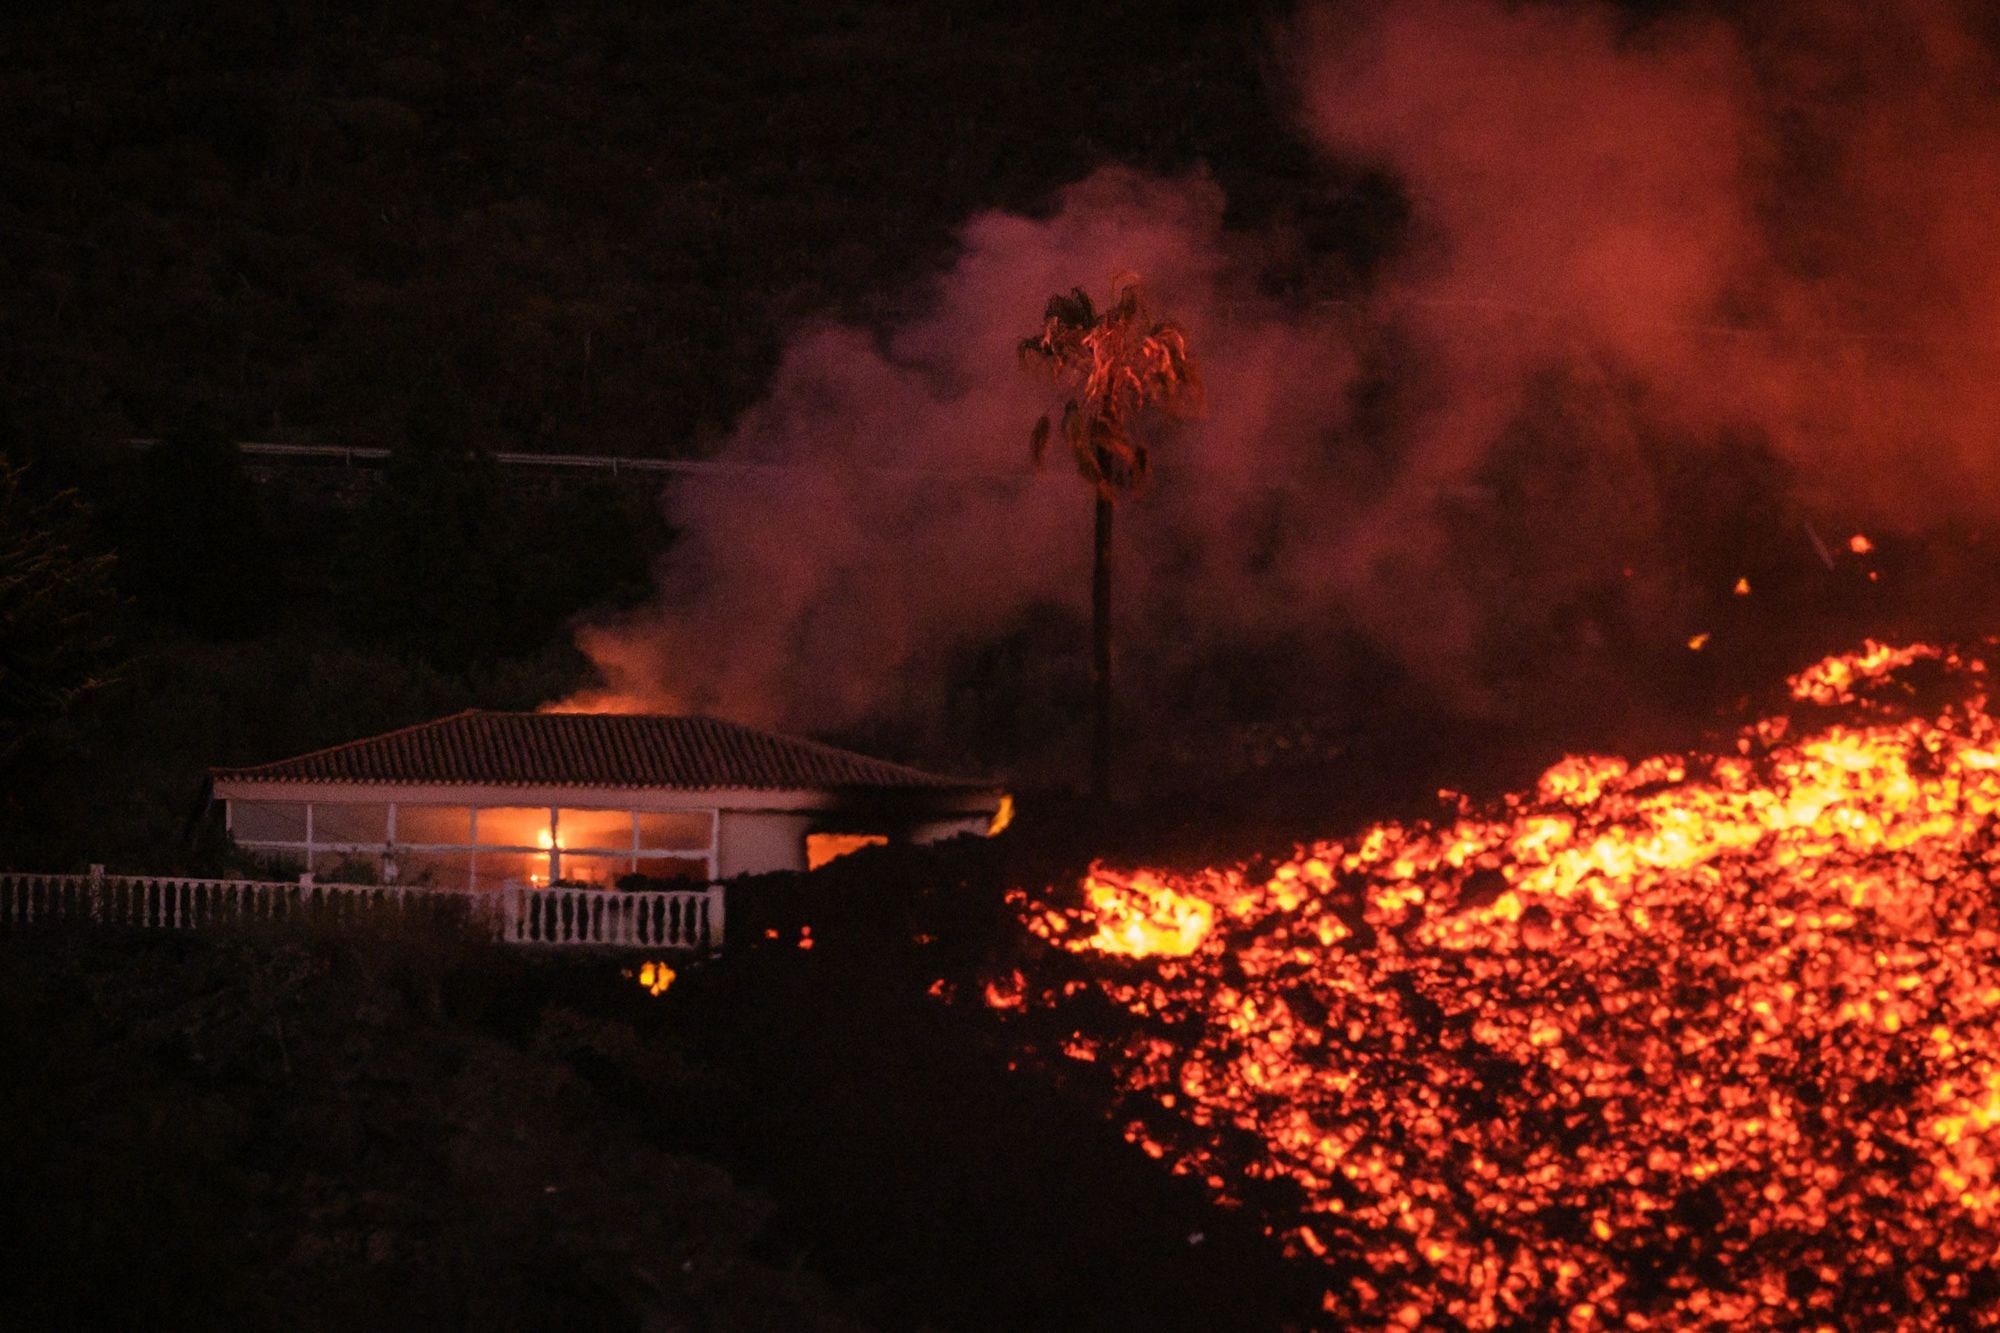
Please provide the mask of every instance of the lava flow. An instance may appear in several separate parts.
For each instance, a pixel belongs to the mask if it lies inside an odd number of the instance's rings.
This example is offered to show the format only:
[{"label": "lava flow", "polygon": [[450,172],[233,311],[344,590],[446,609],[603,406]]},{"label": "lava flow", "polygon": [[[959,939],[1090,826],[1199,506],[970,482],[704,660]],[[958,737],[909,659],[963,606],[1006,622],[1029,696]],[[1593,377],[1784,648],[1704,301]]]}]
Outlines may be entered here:
[{"label": "lava flow", "polygon": [[1870,645],[1794,676],[1788,711],[1745,728],[1723,755],[1566,759],[1525,792],[1437,823],[1376,825],[1350,840],[1306,846],[1274,871],[1092,872],[1076,905],[1013,896],[1028,929],[1048,942],[1045,977],[1014,977],[986,989],[995,1009],[1059,1024],[1063,1051],[1109,1072],[1127,1138],[1230,1205],[1254,1209],[1297,1260],[1324,1265],[1328,1324],[1372,1328],[1952,1328],[2000,1326],[2000,835],[2000,721],[1987,711],[1985,664],[1947,649]]}]

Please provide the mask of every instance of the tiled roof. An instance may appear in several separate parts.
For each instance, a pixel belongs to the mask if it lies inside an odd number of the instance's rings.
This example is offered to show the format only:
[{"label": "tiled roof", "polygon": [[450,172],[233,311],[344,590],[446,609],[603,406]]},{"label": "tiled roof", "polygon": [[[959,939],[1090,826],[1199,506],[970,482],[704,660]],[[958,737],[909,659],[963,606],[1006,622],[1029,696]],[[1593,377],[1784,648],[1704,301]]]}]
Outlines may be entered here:
[{"label": "tiled roof", "polygon": [[414,784],[459,784],[781,790],[876,789],[983,790],[984,784],[953,780],[837,748],[701,716],[506,713],[470,710],[438,720],[259,766],[211,769],[213,778],[264,781]]}]

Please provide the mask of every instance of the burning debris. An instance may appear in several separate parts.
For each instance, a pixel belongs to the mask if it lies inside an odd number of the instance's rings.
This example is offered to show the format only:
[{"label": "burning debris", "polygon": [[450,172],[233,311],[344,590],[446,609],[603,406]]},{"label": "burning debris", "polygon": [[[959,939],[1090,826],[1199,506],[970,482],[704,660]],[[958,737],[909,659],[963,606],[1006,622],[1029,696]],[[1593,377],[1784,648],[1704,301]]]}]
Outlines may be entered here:
[{"label": "burning debris", "polygon": [[2000,720],[1988,711],[1985,664],[1957,651],[1869,644],[1792,677],[1789,713],[1750,724],[1722,756],[1573,757],[1547,770],[1537,787],[1435,824],[1376,825],[1350,840],[1306,846],[1273,871],[1091,873],[1077,907],[1013,898],[1028,930],[1060,949],[1033,975],[989,983],[986,1000],[1011,1023],[1040,1015],[1061,1025],[1052,1047],[1114,1077],[1127,1139],[1231,1205],[1253,1208],[1298,1261],[1326,1265],[1325,1316],[1350,1327],[1975,1327],[2000,1321],[2000,905]]},{"label": "burning debris", "polygon": [[679,974],[664,961],[646,961],[635,971],[628,969],[621,974],[629,978],[636,978],[637,983],[651,995],[656,997],[665,993]]}]

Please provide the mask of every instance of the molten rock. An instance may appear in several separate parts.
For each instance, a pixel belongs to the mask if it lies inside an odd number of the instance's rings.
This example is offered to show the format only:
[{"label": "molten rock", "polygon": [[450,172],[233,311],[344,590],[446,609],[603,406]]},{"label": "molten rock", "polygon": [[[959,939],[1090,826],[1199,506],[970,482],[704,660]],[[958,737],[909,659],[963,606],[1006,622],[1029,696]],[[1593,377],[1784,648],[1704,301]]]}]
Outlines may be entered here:
[{"label": "molten rock", "polygon": [[[1327,1268],[1326,1318],[1353,1327],[1967,1327],[2000,1324],[2000,837],[2000,721],[1987,712],[1985,665],[1955,652],[1869,645],[1792,679],[1793,712],[1748,726],[1724,757],[1572,758],[1547,771],[1537,788],[1440,824],[1387,825],[1301,850],[1260,884],[1240,868],[1190,875],[1094,870],[1076,907],[1016,901],[1028,929],[1091,965],[1088,987],[1014,978],[987,991],[1007,1019],[1068,1012],[1061,1049],[1111,1071],[1130,1140],[1230,1203],[1259,1208],[1291,1254]],[[1928,672],[1950,701],[1919,708],[1911,679]]]}]

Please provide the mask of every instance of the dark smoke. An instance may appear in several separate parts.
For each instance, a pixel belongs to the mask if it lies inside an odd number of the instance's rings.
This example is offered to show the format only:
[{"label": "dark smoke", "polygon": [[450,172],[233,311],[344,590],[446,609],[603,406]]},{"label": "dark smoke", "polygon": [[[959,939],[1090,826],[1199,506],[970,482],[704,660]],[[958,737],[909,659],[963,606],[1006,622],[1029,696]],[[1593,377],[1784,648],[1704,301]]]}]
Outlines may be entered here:
[{"label": "dark smoke", "polygon": [[1901,532],[1985,520],[2000,499],[2000,274],[1993,221],[2000,198],[2000,106],[1991,38],[1952,4],[1776,4],[1745,20],[1675,14],[1639,22],[1606,5],[1417,1],[1311,7],[1280,37],[1300,129],[1332,168],[1378,167],[1405,192],[1411,217],[1392,263],[1337,302],[1267,295],[1286,238],[1226,230],[1220,190],[1204,176],[1161,180],[1110,167],[1065,190],[1046,221],[992,213],[967,222],[955,262],[926,287],[924,314],[884,334],[828,324],[799,331],[763,403],[740,421],[719,460],[731,470],[678,485],[668,503],[685,537],[649,614],[582,635],[617,705],[686,708],[825,733],[896,719],[913,749],[948,752],[1007,699],[1016,734],[987,756],[1062,752],[1063,709],[1022,704],[1075,685],[1041,658],[1076,651],[1088,596],[1090,496],[1061,466],[1030,474],[1026,438],[1047,389],[1018,369],[1012,352],[1049,293],[1136,268],[1160,310],[1188,328],[1209,387],[1210,416],[1162,443],[1157,483],[1120,514],[1119,675],[1136,728],[1156,734],[1286,715],[1356,715],[1411,690],[1459,714],[1505,719],[1555,707],[1636,708],[1694,631],[1750,625],[1730,586],[1754,574],[1764,598],[1823,573],[1806,530]]}]

